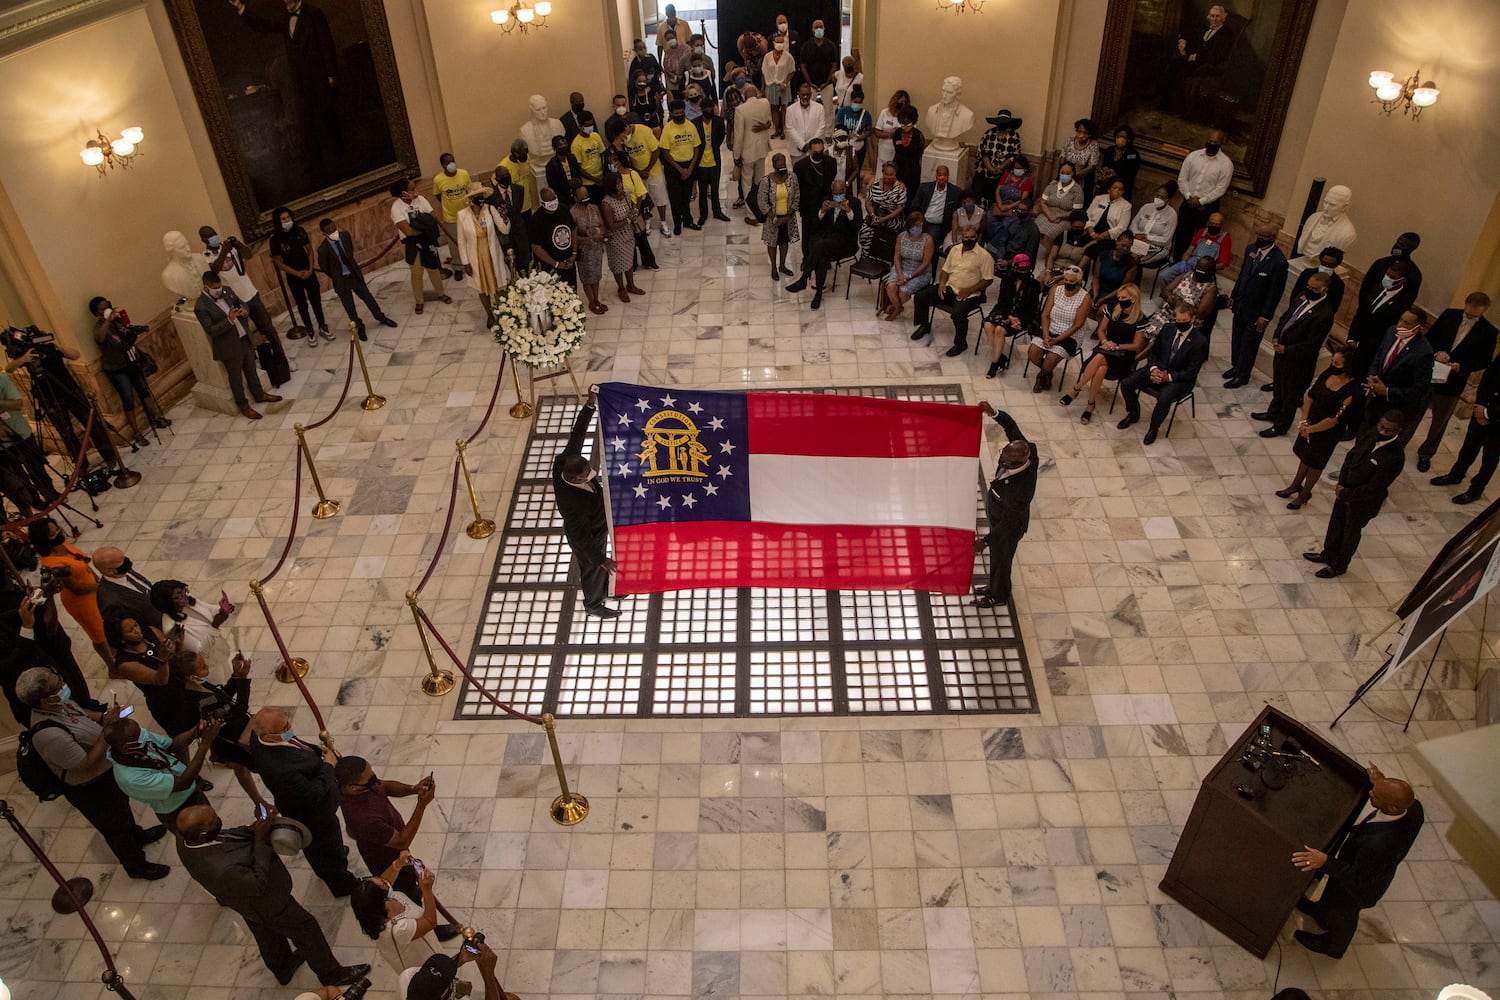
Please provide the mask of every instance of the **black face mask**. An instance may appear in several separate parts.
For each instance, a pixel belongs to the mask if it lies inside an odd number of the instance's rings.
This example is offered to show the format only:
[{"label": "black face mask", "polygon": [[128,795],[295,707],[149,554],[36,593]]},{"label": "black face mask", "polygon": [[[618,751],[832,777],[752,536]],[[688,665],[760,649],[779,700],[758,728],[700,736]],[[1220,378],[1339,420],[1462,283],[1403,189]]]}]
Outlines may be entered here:
[{"label": "black face mask", "polygon": [[1209,225],[1205,227],[1206,231],[1209,235],[1218,235],[1221,231],[1222,227],[1218,225]]},{"label": "black face mask", "polygon": [[1256,236],[1255,245],[1262,248],[1270,246],[1274,241],[1274,237],[1264,237]]},{"label": "black face mask", "polygon": [[977,245],[977,239],[965,239],[961,241],[965,250],[973,250]]},{"label": "black face mask", "polygon": [[516,154],[513,154],[513,158],[514,162],[521,163],[527,162],[529,155],[528,153],[520,153]]},{"label": "black face mask", "polygon": [[1193,326],[1193,321],[1190,320],[1185,322],[1180,321],[1175,324],[1179,332],[1184,334],[1190,331]]},{"label": "black face mask", "polygon": [[685,119],[685,112],[674,112],[669,116],[674,123],[682,123]]},{"label": "black face mask", "polygon": [[1214,143],[1207,143],[1205,146],[1205,151],[1210,155],[1215,155],[1219,152],[1221,148],[1220,144]]},{"label": "black face mask", "polygon": [[576,103],[571,106],[572,111],[576,114],[581,113],[585,109],[585,105],[582,103]]},{"label": "black face mask", "polygon": [[129,557],[123,557],[117,570],[118,574],[125,575],[131,571],[133,565]]},{"label": "black face mask", "polygon": [[497,181],[497,187],[503,190],[508,190],[510,186],[510,181]]},{"label": "black face mask", "polygon": [[1214,277],[1211,273],[1198,271],[1194,270],[1193,274],[1196,281],[1205,282],[1210,280]]}]

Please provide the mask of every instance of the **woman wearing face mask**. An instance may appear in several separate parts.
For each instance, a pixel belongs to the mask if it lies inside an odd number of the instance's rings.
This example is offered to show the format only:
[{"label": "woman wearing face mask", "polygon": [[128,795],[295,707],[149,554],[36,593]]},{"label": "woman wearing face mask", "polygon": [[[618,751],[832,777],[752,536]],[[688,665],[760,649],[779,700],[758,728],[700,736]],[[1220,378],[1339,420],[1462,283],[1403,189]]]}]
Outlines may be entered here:
[{"label": "woman wearing face mask", "polygon": [[1088,253],[1096,254],[1115,241],[1122,233],[1126,232],[1131,216],[1131,204],[1124,198],[1125,184],[1117,179],[1109,183],[1108,191],[1094,199],[1087,211],[1087,229],[1095,245]]},{"label": "woman wearing face mask", "polygon": [[864,79],[860,69],[857,53],[843,58],[840,69],[835,72],[834,85],[836,108],[847,108],[854,100],[853,92],[855,87],[861,87]]},{"label": "woman wearing face mask", "polygon": [[773,283],[782,275],[791,276],[794,272],[786,266],[790,243],[799,242],[798,215],[800,203],[800,189],[797,179],[787,168],[786,155],[777,152],[772,158],[772,173],[763,180],[757,194],[761,211],[765,218],[762,228],[762,240],[767,249]]},{"label": "woman wearing face mask", "polygon": [[1048,261],[1048,268],[1054,253],[1054,245],[1068,227],[1068,221],[1073,211],[1084,209],[1085,203],[1082,185],[1076,181],[1072,164],[1065,162],[1060,164],[1057,179],[1048,185],[1043,192],[1035,220],[1042,237],[1039,253]]},{"label": "woman wearing face mask", "polygon": [[985,377],[992,379],[1008,368],[1009,360],[1006,354],[1007,337],[1035,333],[1040,303],[1040,288],[1032,274],[1033,262],[1028,254],[1018,253],[1009,261],[1001,260],[996,263],[997,288],[995,305],[985,319],[981,329],[991,349],[989,366]]},{"label": "woman wearing face mask", "polygon": [[1023,154],[1017,154],[1012,161],[1011,167],[1002,174],[996,185],[994,196],[994,213],[997,218],[1002,218],[1012,213],[1022,202],[1032,198],[1035,182],[1031,172],[1030,160]]},{"label": "woman wearing face mask", "polygon": [[887,162],[883,165],[879,181],[866,185],[863,202],[863,218],[858,238],[861,258],[875,256],[882,260],[889,259],[894,250],[895,239],[902,226],[907,198],[907,188],[898,180],[894,163]]},{"label": "woman wearing face mask", "polygon": [[835,131],[843,131],[847,133],[856,161],[863,158],[867,137],[872,129],[873,123],[870,113],[864,106],[865,95],[861,85],[856,84],[853,88],[850,102],[838,108],[835,112]]},{"label": "woman wearing face mask", "polygon": [[603,219],[598,206],[594,204],[588,188],[581,183],[576,186],[570,211],[573,217],[576,243],[576,264],[579,281],[586,293],[590,310],[596,314],[602,314],[608,311],[608,307],[599,301],[599,286],[602,274],[605,234]]},{"label": "woman wearing face mask", "polygon": [[901,126],[898,117],[900,109],[910,105],[910,95],[904,90],[896,90],[890,97],[886,106],[876,117],[870,134],[878,140],[876,155],[879,163],[883,164],[894,161],[894,136]]},{"label": "woman wearing face mask", "polygon": [[1098,306],[1105,306],[1110,302],[1117,289],[1136,282],[1139,276],[1139,264],[1131,252],[1133,244],[1133,234],[1126,229],[1114,242],[1109,249],[1098,254],[1092,264],[1089,284]]},{"label": "woman wearing face mask", "polygon": [[925,233],[922,214],[914,211],[906,214],[906,227],[897,238],[892,269],[880,285],[878,306],[881,320],[895,320],[900,318],[907,300],[932,283],[931,264],[935,250],[933,238]]},{"label": "woman wearing face mask", "polygon": [[574,154],[565,136],[557,135],[552,137],[551,144],[553,156],[545,168],[547,186],[555,192],[564,205],[571,205],[575,187],[584,179],[578,158]]},{"label": "woman wearing face mask", "polygon": [[1109,303],[1103,303],[1094,335],[1099,342],[1084,367],[1071,393],[1060,396],[1059,403],[1066,407],[1087,388],[1087,405],[1079,420],[1086,424],[1091,421],[1104,381],[1124,378],[1134,367],[1140,353],[1145,349],[1147,319],[1141,311],[1141,291],[1135,283],[1118,286]]},{"label": "woman wearing face mask", "polygon": [[1076,210],[1069,215],[1067,225],[1061,237],[1053,243],[1047,253],[1045,264],[1046,269],[1076,266],[1082,269],[1085,265],[1085,253],[1093,243],[1093,239],[1087,228],[1087,213],[1081,210]]},{"label": "woman wearing face mask", "polygon": [[1029,361],[1038,371],[1033,388],[1035,394],[1052,388],[1053,371],[1062,360],[1079,355],[1080,349],[1075,337],[1093,312],[1093,303],[1089,293],[1082,288],[1083,272],[1077,265],[1071,265],[1064,270],[1061,283],[1049,289],[1042,307],[1039,333],[1032,338],[1028,350]]},{"label": "woman wearing face mask", "polygon": [[1131,126],[1122,124],[1115,130],[1111,144],[1103,151],[1098,171],[1098,179],[1101,186],[1117,179],[1124,184],[1124,195],[1127,200],[1131,198],[1140,165],[1140,156],[1135,144],[1135,136]]},{"label": "woman wearing face mask", "polygon": [[645,75],[638,74],[631,77],[629,110],[649,129],[659,129],[663,122],[661,102],[661,94],[654,89]]},{"label": "woman wearing face mask", "polygon": [[908,206],[914,201],[920,184],[922,156],[925,146],[925,137],[916,126],[918,115],[917,109],[907,104],[898,113],[899,127],[893,136],[894,158],[898,177],[906,187],[908,194]]},{"label": "woman wearing face mask", "polygon": [[[156,687],[147,682],[135,681],[146,696],[152,716],[163,729],[173,732],[187,731],[198,725],[204,700],[213,693],[205,684],[209,679],[210,667],[201,654],[190,650],[169,648],[162,653],[167,659],[167,677]],[[230,680],[219,689],[234,702],[224,717],[224,725],[210,747],[209,760],[233,770],[236,780],[254,804],[269,806],[254,778],[255,766],[248,750],[239,741],[249,728],[250,660],[237,653],[232,660]],[[131,633],[123,621],[120,630],[128,637]],[[139,665],[131,664],[125,670]]]},{"label": "woman wearing face mask", "polygon": [[[277,225],[269,238],[269,250],[273,267],[283,276],[302,319],[303,326],[308,332],[309,345],[316,345],[316,334],[320,333],[325,340],[332,341],[335,336],[329,331],[322,307],[321,292],[314,269],[309,237],[305,229],[296,223],[291,209],[281,205],[272,213]],[[316,329],[313,324],[314,316],[317,322]]]},{"label": "woman wearing face mask", "polygon": [[1059,149],[1059,160],[1073,166],[1076,181],[1083,187],[1085,203],[1092,199],[1095,176],[1101,160],[1101,153],[1095,139],[1097,128],[1091,119],[1083,118],[1074,122],[1074,136]]},{"label": "woman wearing face mask", "polygon": [[[457,225],[459,254],[465,273],[472,277],[486,314],[492,309],[495,293],[510,284],[511,275],[505,259],[502,238],[510,234],[512,225],[488,200],[494,191],[478,182],[472,182],[468,190],[468,206],[459,213]],[[519,240],[527,238],[518,233]]]},{"label": "woman wearing face mask", "polygon": [[795,61],[788,50],[788,37],[784,34],[779,34],[775,37],[771,50],[767,52],[761,64],[761,72],[765,85],[765,96],[772,107],[774,126],[773,138],[784,138],[785,109],[793,99],[791,81],[796,69]]},{"label": "woman wearing face mask", "polygon": [[649,53],[646,45],[642,39],[633,39],[633,56],[626,78],[640,85],[641,92],[649,98],[659,102],[660,95],[664,92],[661,63],[655,55]]},{"label": "woman wearing face mask", "polygon": [[106,639],[103,620],[96,599],[98,579],[89,564],[90,557],[67,542],[64,530],[52,517],[31,522],[27,527],[28,540],[38,556],[40,566],[65,569],[67,575],[62,580],[62,590],[59,596],[63,607],[88,636],[96,651],[108,666],[113,662],[113,653]]},{"label": "woman wearing face mask", "polygon": [[[116,612],[105,625],[105,633],[115,652],[108,671],[111,680],[129,680],[141,693],[151,714],[163,728],[168,728],[168,719],[174,724],[180,721],[180,700],[169,688],[171,681],[171,659],[179,647],[158,628],[142,624],[137,617],[127,612]],[[198,720],[195,714],[179,732],[196,727]]]},{"label": "woman wearing face mask", "polygon": [[1170,203],[1178,189],[1175,180],[1169,179],[1156,189],[1152,200],[1137,211],[1129,226],[1134,235],[1133,253],[1140,259],[1142,269],[1160,267],[1170,259],[1171,244],[1177,223],[1177,213]]},{"label": "woman wearing face mask", "polygon": [[[620,171],[607,172],[603,184],[604,195],[600,207],[605,233],[605,251],[609,267],[616,280],[618,297],[622,303],[630,303],[629,292],[645,293],[634,287],[635,237],[639,216],[636,206],[623,187],[623,171],[629,169],[628,165]],[[649,232],[649,219],[645,226]]]},{"label": "woman wearing face mask", "polygon": [[1168,309],[1173,308],[1180,304],[1192,310],[1205,338],[1210,339],[1215,322],[1220,298],[1216,278],[1217,268],[1212,258],[1200,258],[1194,265],[1194,269],[1177,277],[1163,293],[1163,301]]},{"label": "woman wearing face mask", "polygon": [[979,233],[984,233],[986,218],[986,210],[978,204],[974,191],[963,191],[959,199],[959,206],[954,212],[951,218],[950,230],[941,248],[945,250],[952,246],[957,240],[956,235],[965,228],[972,228]]},{"label": "woman wearing face mask", "polygon": [[1311,497],[1312,490],[1340,441],[1344,423],[1353,399],[1360,390],[1360,383],[1347,366],[1348,354],[1342,345],[1329,340],[1330,364],[1317,378],[1304,396],[1301,418],[1293,444],[1293,453],[1299,460],[1297,471],[1290,485],[1274,495],[1289,500],[1287,508],[1293,510],[1302,508]]},{"label": "woman wearing face mask", "polygon": [[[440,925],[435,894],[435,872],[424,866],[419,872],[409,851],[403,850],[389,867],[379,874],[359,881],[350,894],[351,907],[361,930],[370,938],[378,942],[377,949],[388,967],[399,975],[408,968],[419,967],[431,956],[439,953],[438,942],[451,940],[458,935],[455,927]],[[471,961],[460,968],[460,978],[468,981],[475,965]]]}]

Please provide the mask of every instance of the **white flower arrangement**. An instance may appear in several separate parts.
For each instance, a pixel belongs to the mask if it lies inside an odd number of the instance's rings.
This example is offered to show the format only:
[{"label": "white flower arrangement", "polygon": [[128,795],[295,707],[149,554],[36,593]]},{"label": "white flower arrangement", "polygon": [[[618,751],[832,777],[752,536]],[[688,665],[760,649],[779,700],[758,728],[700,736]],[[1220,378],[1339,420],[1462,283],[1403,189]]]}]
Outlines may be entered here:
[{"label": "white flower arrangement", "polygon": [[496,293],[491,326],[495,339],[516,362],[532,368],[553,368],[563,364],[587,333],[585,306],[571,286],[559,280],[554,273],[539,271],[518,278],[511,286]]}]

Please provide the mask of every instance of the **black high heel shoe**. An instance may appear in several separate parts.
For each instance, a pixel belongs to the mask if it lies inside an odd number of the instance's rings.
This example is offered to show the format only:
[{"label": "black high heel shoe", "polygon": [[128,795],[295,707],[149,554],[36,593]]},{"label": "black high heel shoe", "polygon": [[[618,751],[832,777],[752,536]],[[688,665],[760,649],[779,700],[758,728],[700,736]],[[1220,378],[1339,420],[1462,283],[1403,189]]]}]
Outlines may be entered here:
[{"label": "black high heel shoe", "polygon": [[991,362],[985,376],[988,379],[992,379],[996,378],[997,374],[1002,368],[1002,361]]},{"label": "black high heel shoe", "polygon": [[1292,485],[1287,488],[1275,491],[1275,496],[1285,499],[1289,499],[1297,495],[1301,491]]},{"label": "black high heel shoe", "polygon": [[1310,499],[1312,494],[1310,490],[1299,492],[1296,498],[1290,501],[1286,506],[1288,510],[1300,510]]}]

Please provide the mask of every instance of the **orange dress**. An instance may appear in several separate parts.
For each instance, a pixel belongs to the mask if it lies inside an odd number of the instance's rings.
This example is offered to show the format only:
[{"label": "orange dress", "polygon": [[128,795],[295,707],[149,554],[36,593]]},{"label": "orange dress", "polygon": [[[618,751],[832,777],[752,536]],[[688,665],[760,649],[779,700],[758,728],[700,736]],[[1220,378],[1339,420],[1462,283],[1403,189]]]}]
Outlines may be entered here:
[{"label": "orange dress", "polygon": [[[94,593],[78,594],[64,588],[58,596],[66,612],[83,628],[92,643],[102,643],[106,641],[102,616]],[[42,566],[64,567],[68,569],[71,582],[77,585],[97,584],[97,579],[88,565],[88,556],[70,544],[65,543],[68,555],[42,555],[39,561]]]}]

